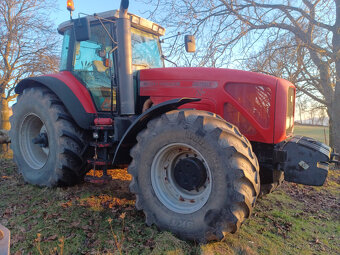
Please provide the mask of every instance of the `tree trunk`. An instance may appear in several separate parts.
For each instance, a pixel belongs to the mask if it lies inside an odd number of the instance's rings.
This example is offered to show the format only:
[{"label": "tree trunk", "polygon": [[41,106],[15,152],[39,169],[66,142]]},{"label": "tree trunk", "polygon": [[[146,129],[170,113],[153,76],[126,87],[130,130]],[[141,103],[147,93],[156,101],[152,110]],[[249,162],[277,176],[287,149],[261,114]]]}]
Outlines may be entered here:
[{"label": "tree trunk", "polygon": [[329,124],[329,128],[330,134],[329,132],[330,137],[329,138],[331,147],[336,149],[337,152],[340,152],[340,109],[336,109],[339,108],[340,108],[340,98],[336,98],[334,101],[333,106],[330,110],[330,114],[329,119],[330,117]]},{"label": "tree trunk", "polygon": [[333,50],[336,56],[335,65],[336,72],[335,73],[336,79],[334,91],[334,95],[330,112],[331,116],[329,116],[331,121],[332,118],[332,123],[330,129],[330,143],[331,147],[335,148],[337,152],[340,152],[340,0],[336,0],[336,20],[334,26],[333,38],[332,40],[333,46]]},{"label": "tree trunk", "polygon": [[10,130],[10,127],[9,118],[11,114],[10,108],[9,108],[8,104],[8,100],[7,100],[3,98],[1,100],[1,112],[0,129],[3,130]]},{"label": "tree trunk", "polygon": [[[0,108],[0,130],[9,130],[10,128],[9,118],[11,114],[11,112],[8,105],[8,100],[7,100],[0,96],[1,101]],[[8,144],[7,146],[1,143],[5,143],[8,142],[9,138],[7,134],[7,132],[1,132],[0,143],[0,153],[7,153],[8,151]]]}]

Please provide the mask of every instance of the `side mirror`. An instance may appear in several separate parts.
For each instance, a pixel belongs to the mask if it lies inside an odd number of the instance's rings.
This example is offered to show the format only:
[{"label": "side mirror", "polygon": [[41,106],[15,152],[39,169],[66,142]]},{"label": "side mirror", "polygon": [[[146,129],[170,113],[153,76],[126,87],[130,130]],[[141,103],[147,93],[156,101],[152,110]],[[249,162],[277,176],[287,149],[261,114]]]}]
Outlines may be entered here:
[{"label": "side mirror", "polygon": [[76,41],[85,41],[90,39],[91,33],[90,26],[90,22],[88,17],[84,17],[82,18],[81,18],[74,20],[74,28]]},{"label": "side mirror", "polygon": [[196,51],[195,38],[193,35],[185,35],[185,48],[188,53],[194,53]]}]

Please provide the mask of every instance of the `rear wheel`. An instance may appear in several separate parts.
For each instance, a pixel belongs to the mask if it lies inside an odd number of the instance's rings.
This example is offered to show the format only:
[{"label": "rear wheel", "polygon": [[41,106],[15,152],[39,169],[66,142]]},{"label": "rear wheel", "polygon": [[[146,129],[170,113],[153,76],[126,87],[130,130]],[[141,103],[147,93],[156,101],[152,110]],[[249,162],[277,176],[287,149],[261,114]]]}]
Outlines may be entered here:
[{"label": "rear wheel", "polygon": [[82,155],[84,154],[85,143],[83,139],[83,132],[74,122],[62,103],[50,90],[40,87],[32,87],[24,90],[23,94],[18,97],[17,102],[13,107],[13,116],[10,117],[11,129],[9,134],[11,139],[11,148],[13,151],[13,158],[18,167],[18,169],[28,183],[44,186],[72,185],[82,181],[84,174],[84,163]]},{"label": "rear wheel", "polygon": [[199,241],[221,240],[227,232],[235,233],[244,220],[249,217],[254,206],[258,195],[260,186],[258,162],[249,142],[236,128],[214,114],[202,111],[188,110],[181,110],[167,113],[149,122],[147,128],[137,136],[138,144],[130,151],[133,160],[128,169],[133,177],[130,187],[131,191],[136,194],[136,207],[146,213],[146,221],[148,225],[155,224],[161,229],[171,231],[183,239]]}]

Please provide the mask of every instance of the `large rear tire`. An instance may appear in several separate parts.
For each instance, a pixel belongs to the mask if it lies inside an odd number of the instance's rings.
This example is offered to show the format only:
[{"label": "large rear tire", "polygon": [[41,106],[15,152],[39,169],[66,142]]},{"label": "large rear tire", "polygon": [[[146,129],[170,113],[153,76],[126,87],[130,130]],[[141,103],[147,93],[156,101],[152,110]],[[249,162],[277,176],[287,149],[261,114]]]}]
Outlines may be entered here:
[{"label": "large rear tire", "polygon": [[13,107],[13,114],[10,119],[11,129],[9,133],[11,140],[11,148],[13,151],[13,158],[18,167],[18,171],[22,174],[25,181],[32,184],[51,187],[56,186],[67,186],[76,184],[83,180],[85,163],[83,159],[85,144],[83,131],[77,126],[59,99],[48,89],[41,87],[26,88],[22,94],[18,96],[17,102]]},{"label": "large rear tire", "polygon": [[183,239],[203,242],[213,240],[221,240],[226,233],[233,233],[237,231],[244,220],[250,216],[260,189],[259,170],[258,162],[249,142],[240,132],[237,128],[212,113],[193,110],[176,110],[165,114],[149,122],[147,127],[137,137],[138,142],[130,152],[133,160],[128,169],[133,177],[130,187],[131,191],[136,194],[136,208],[145,212],[147,225],[155,224],[162,230],[170,231]]}]

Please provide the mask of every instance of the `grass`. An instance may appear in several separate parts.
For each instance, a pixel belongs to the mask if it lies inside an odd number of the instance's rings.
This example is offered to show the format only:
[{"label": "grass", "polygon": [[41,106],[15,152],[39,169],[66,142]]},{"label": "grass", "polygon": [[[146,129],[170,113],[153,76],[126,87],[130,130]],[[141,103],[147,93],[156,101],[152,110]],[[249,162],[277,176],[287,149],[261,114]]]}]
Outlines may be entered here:
[{"label": "grass", "polygon": [[144,214],[135,210],[134,197],[127,188],[131,177],[123,170],[112,172],[113,178],[111,183],[104,185],[98,185],[86,183],[70,188],[56,188],[52,189],[40,188],[24,183],[21,176],[17,174],[16,168],[12,161],[7,159],[0,159],[0,223],[4,225],[11,230],[11,253],[16,255],[25,254],[165,254],[233,254],[238,255],[273,254],[340,254],[340,206],[339,202],[340,192],[340,172],[331,171],[326,184],[322,187],[310,187],[286,183],[274,193],[258,200],[255,209],[251,218],[245,222],[238,233],[227,235],[224,241],[205,244],[199,244],[181,241],[170,233],[157,231],[156,227],[147,227],[144,222]]},{"label": "grass", "polygon": [[[328,127],[318,126],[298,125],[295,124],[294,131],[294,135],[302,135],[310,137],[320,141],[321,142],[328,144],[329,140],[329,129]],[[326,132],[326,136],[325,138],[325,134]]]},{"label": "grass", "polygon": [[[147,227],[144,223],[144,217],[143,213],[136,211],[133,204],[135,199],[128,191],[128,181],[117,178],[107,185],[97,185],[86,183],[70,188],[59,188],[51,189],[35,187],[24,183],[21,177],[15,173],[15,167],[10,160],[0,160],[0,223],[8,227],[12,233],[12,241],[11,250],[13,254],[55,254],[56,249],[60,253],[61,240],[63,240],[64,254],[340,254],[340,243],[338,239],[340,232],[339,218],[340,214],[340,205],[336,202],[340,195],[340,173],[332,172],[326,185],[320,188],[306,187],[301,185],[285,184],[276,192],[259,200],[253,214],[252,218],[245,223],[237,234],[227,236],[223,242],[215,242],[204,245],[200,245],[179,240],[171,234],[166,232],[160,232],[154,227]],[[128,175],[121,170],[120,175]],[[36,242],[39,234],[41,242]],[[39,246],[42,253],[37,250]]]}]

